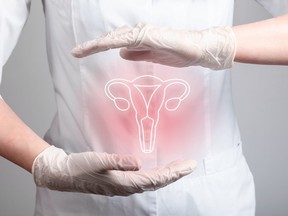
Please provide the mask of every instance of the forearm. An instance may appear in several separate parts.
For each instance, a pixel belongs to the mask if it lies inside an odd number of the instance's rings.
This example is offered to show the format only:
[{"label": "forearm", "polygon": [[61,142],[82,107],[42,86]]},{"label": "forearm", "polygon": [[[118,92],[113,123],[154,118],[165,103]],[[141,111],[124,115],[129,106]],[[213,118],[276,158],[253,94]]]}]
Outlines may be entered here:
[{"label": "forearm", "polygon": [[23,123],[4,101],[0,99],[0,156],[1,156],[20,166],[30,172],[34,160],[39,153],[50,145],[47,143],[33,132],[28,126]]},{"label": "forearm", "polygon": [[288,14],[283,16],[274,18],[266,20],[248,24],[236,26],[232,27],[236,37],[237,49],[235,59],[235,61],[244,63],[263,64],[288,65]]}]

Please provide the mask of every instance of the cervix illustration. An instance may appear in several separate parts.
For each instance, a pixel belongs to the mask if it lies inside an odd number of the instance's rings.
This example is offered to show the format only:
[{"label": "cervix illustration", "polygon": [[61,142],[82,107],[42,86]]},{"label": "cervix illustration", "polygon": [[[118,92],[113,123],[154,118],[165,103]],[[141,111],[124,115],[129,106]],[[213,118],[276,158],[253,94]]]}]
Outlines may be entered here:
[{"label": "cervix illustration", "polygon": [[[173,111],[177,110],[181,102],[190,94],[190,87],[188,83],[181,79],[172,79],[162,80],[156,76],[148,75],[143,75],[132,80],[120,79],[111,79],[105,86],[105,92],[109,99],[111,99],[118,110],[123,111],[127,111],[132,106],[135,111],[135,117],[138,128],[139,136],[139,140],[142,152],[146,153],[150,153],[153,151],[156,140],[157,126],[160,119],[160,111],[163,105],[167,111]],[[170,95],[173,90],[178,88],[178,92],[176,94]]]}]

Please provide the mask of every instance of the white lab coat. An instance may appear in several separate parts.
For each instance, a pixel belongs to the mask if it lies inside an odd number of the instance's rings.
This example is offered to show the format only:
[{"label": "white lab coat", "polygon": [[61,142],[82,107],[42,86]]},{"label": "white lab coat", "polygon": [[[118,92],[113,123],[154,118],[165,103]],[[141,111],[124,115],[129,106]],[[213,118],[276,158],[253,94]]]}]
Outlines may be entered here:
[{"label": "white lab coat", "polygon": [[[97,37],[117,27],[125,25],[134,25],[139,22],[143,22],[180,29],[201,29],[217,26],[232,25],[233,9],[234,0],[180,0],[176,2],[172,0],[128,0],[124,1],[114,0],[43,0],[46,19],[48,57],[54,86],[57,105],[57,113],[45,138],[49,143],[62,148],[68,152],[92,151],[115,153],[130,153],[140,158],[144,169],[163,165],[175,159],[196,159],[199,163],[198,169],[192,174],[156,192],[148,192],[127,197],[112,197],[52,191],[44,188],[38,188],[35,215],[67,215],[128,216],[157,215],[166,216],[170,215],[235,216],[253,216],[255,211],[254,182],[242,152],[241,140],[232,104],[229,70],[214,72],[200,67],[174,68],[151,63],[126,61],[120,58],[117,50],[112,50],[82,59],[75,59],[70,54],[71,49],[77,44]],[[1,0],[0,47],[0,64],[4,65],[15,45],[29,12],[30,0]],[[280,13],[280,9],[288,4],[283,1],[268,1],[262,0],[262,4],[268,7],[270,11]],[[109,98],[106,87],[111,80],[125,80],[130,86],[116,85],[110,89],[116,100]],[[148,110],[151,114],[144,131],[137,116]],[[141,147],[141,136],[145,136],[144,143],[154,143],[151,153],[144,153]],[[164,93],[154,89],[165,84],[170,80],[176,81]],[[146,103],[146,109],[139,111],[135,104],[150,100],[151,104]],[[142,93],[134,98],[130,97],[133,86]],[[184,99],[179,99],[185,90],[190,89]],[[153,121],[155,130],[149,130],[149,125]],[[134,85],[132,81],[137,79],[142,81]],[[152,100],[151,92],[157,98]],[[283,5],[278,8],[275,2]],[[189,83],[186,87],[182,83]]]}]

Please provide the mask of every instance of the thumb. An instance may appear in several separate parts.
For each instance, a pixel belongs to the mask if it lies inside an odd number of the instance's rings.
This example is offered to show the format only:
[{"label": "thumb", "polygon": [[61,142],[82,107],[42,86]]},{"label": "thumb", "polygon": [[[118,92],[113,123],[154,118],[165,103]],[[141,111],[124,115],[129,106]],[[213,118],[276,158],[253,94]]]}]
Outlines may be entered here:
[{"label": "thumb", "polygon": [[119,53],[122,58],[126,60],[139,61],[146,61],[153,62],[154,59],[157,58],[152,50],[144,50],[138,49],[137,51],[137,48],[133,49],[122,48]]},{"label": "thumb", "polygon": [[88,152],[84,152],[86,153],[78,153],[69,155],[69,160],[79,167],[85,168],[85,170],[89,169],[100,172],[102,171],[113,170],[135,171],[140,169],[141,165],[140,160],[131,155],[110,154],[106,153]]}]

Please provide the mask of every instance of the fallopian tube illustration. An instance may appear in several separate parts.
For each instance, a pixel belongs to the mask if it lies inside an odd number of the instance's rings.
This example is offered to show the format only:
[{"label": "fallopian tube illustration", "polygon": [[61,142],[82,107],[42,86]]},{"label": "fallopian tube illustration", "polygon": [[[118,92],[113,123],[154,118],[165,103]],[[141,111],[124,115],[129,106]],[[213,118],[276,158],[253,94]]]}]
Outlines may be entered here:
[{"label": "fallopian tube illustration", "polygon": [[[105,92],[109,99],[111,99],[118,110],[123,111],[127,111],[132,106],[135,111],[135,117],[138,128],[139,136],[139,140],[142,152],[147,153],[151,153],[153,150],[156,142],[157,126],[160,119],[160,111],[163,105],[167,111],[173,111],[177,110],[181,102],[190,94],[190,87],[188,83],[181,79],[172,79],[162,80],[156,76],[148,75],[143,75],[132,80],[120,79],[111,79],[105,86]],[[173,89],[176,89],[180,87],[180,93],[178,92],[171,93]],[[170,89],[169,93],[177,96],[168,96],[168,89]]]}]

